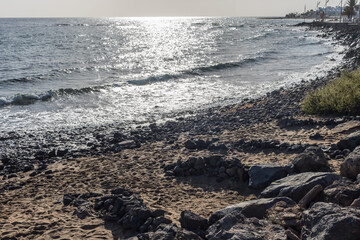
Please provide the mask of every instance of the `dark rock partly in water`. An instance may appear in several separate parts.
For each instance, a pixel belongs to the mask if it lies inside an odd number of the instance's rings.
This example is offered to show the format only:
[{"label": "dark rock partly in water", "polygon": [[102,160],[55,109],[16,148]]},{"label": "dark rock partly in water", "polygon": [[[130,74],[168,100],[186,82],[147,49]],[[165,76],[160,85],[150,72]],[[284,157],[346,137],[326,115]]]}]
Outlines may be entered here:
[{"label": "dark rock partly in water", "polygon": [[344,161],[340,166],[340,170],[341,176],[343,176],[351,179],[356,180],[357,175],[360,173],[360,147],[357,147],[353,152],[348,155]]},{"label": "dark rock partly in water", "polygon": [[192,231],[193,230],[206,230],[208,226],[208,220],[190,211],[186,210],[182,212],[181,213],[180,223],[182,228]]},{"label": "dark rock partly in water", "polygon": [[265,239],[269,239],[286,240],[287,238],[284,228],[278,225],[274,225],[265,220],[260,220],[256,218],[248,218],[239,212],[235,211],[228,214],[216,222],[207,229],[206,239],[212,240],[225,239],[239,239],[244,240]]},{"label": "dark rock partly in water", "polygon": [[314,186],[320,184],[324,188],[332,183],[336,180],[340,179],[340,176],[332,173],[318,172],[320,173],[306,172],[307,173],[302,173],[294,175],[289,176],[281,179],[274,182],[261,193],[259,197],[266,198],[270,198],[279,196],[282,197],[288,197],[292,199],[297,202],[301,200]]},{"label": "dark rock partly in water", "polygon": [[275,204],[279,202],[283,202],[287,205],[289,206],[293,206],[296,204],[292,199],[285,197],[279,197],[275,198],[265,198],[248,201],[243,202],[233,205],[227,207],[223,209],[219,210],[212,214],[209,220],[209,224],[211,225],[228,214],[232,212],[241,212],[244,216],[249,217],[255,217],[260,219],[264,218],[266,214],[268,209],[272,208]]},{"label": "dark rock partly in water", "polygon": [[294,166],[294,170],[299,173],[306,172],[315,172],[326,169],[328,165],[325,157],[321,149],[320,148],[316,148],[310,147],[305,150],[304,153],[302,153],[298,155],[294,158],[292,162]]},{"label": "dark rock partly in water", "polygon": [[338,146],[341,150],[346,149],[354,150],[356,147],[360,145],[360,131],[356,132],[355,132],[349,135],[345,138],[341,140],[337,143]]},{"label": "dark rock partly in water", "polygon": [[341,206],[348,206],[356,199],[360,197],[360,185],[355,183],[354,183],[348,179],[344,178],[342,178],[342,179],[334,181],[331,185],[327,186],[324,190],[324,198],[323,200],[327,202],[335,203]]},{"label": "dark rock partly in water", "polygon": [[271,183],[276,180],[286,177],[290,171],[290,167],[288,166],[283,166],[271,164],[265,164],[263,165],[251,166],[249,170],[249,187],[256,189],[262,189],[266,187]]},{"label": "dark rock partly in water", "polygon": [[314,204],[311,208],[303,212],[303,221],[304,225],[302,231],[302,239],[321,240],[335,240],[339,239],[354,240],[358,240],[360,236],[360,210],[352,208],[343,208],[335,204],[329,203],[319,202]]}]

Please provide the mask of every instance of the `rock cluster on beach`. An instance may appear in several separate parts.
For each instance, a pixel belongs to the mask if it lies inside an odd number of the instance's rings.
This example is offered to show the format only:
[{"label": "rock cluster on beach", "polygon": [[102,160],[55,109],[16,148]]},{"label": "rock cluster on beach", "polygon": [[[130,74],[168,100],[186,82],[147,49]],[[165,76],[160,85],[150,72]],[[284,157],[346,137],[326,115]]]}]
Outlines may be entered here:
[{"label": "rock cluster on beach", "polygon": [[[1,134],[0,189],[0,214],[1,239],[44,238],[119,238],[121,232],[131,239],[320,239],[324,240],[341,239],[360,239],[360,116],[331,117],[308,117],[301,112],[300,103],[305,93],[326,83],[339,73],[335,70],[328,77],[311,82],[304,82],[291,88],[277,90],[259,99],[247,100],[238,105],[210,109],[188,118],[181,118],[161,124],[152,124],[127,131],[116,125],[92,128],[61,130],[44,134],[15,132]],[[313,23],[310,27],[323,29],[327,36],[331,34],[350,45],[345,67],[350,69],[359,64],[358,31],[352,26]]]}]

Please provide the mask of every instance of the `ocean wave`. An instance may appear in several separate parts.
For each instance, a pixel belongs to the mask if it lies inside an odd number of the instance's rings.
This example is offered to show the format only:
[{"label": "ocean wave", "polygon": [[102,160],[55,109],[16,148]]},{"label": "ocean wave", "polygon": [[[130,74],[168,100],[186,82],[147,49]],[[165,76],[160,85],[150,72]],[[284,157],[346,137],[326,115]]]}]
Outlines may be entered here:
[{"label": "ocean wave", "polygon": [[85,26],[86,27],[90,25],[88,24],[84,24],[80,23],[76,24],[66,23],[59,23],[54,25],[60,27],[76,26]]},{"label": "ocean wave", "polygon": [[28,105],[33,104],[37,102],[43,101],[48,101],[56,97],[75,95],[79,95],[88,93],[97,92],[106,87],[107,86],[96,86],[94,87],[89,87],[77,89],[69,88],[53,90],[50,90],[44,93],[36,94],[18,94],[9,98],[0,98],[0,107],[2,107],[10,105],[17,105],[19,106],[24,105]]},{"label": "ocean wave", "polygon": [[0,81],[0,84],[17,83],[31,82],[35,80],[35,79],[39,79],[42,77],[38,76],[30,76],[32,77],[28,76],[30,77],[25,77],[10,79],[8,79]]},{"label": "ocean wave", "polygon": [[302,46],[311,46],[322,45],[326,42],[322,40],[309,42],[310,41],[306,41],[306,39],[304,40],[298,42],[300,42],[299,45]]},{"label": "ocean wave", "polygon": [[269,59],[271,59],[271,54],[276,54],[276,51],[268,51],[257,55],[258,56],[245,58],[240,61],[223,63],[219,63],[207,66],[193,68],[188,70],[182,71],[176,74],[167,74],[156,76],[151,76],[145,79],[137,80],[132,80],[126,81],[130,84],[135,85],[144,85],[167,81],[170,80],[174,80],[187,77],[188,76],[201,76],[207,73],[236,68],[245,66],[245,65],[262,61]]},{"label": "ocean wave", "polygon": [[239,24],[241,25],[231,25],[227,26],[230,28],[234,28],[239,29],[244,27],[246,25],[242,24]]},{"label": "ocean wave", "polygon": [[52,98],[52,94],[49,92],[47,93],[38,95],[28,94],[18,94],[8,99],[3,98],[1,99],[0,100],[0,107],[6,106],[9,105],[29,105],[34,103],[38,101],[47,101],[51,99]]},{"label": "ocean wave", "polygon": [[259,40],[264,39],[272,35],[274,33],[272,32],[267,32],[263,33],[260,33],[252,36],[246,39],[247,40]]},{"label": "ocean wave", "polygon": [[51,80],[51,78],[57,77],[69,74],[75,73],[79,73],[82,71],[91,71],[101,69],[107,70],[111,68],[105,65],[103,66],[96,66],[80,67],[57,69],[50,70],[49,73],[30,76],[15,78],[10,79],[0,80],[0,85],[3,85],[17,83],[28,83],[35,82],[41,80]]}]

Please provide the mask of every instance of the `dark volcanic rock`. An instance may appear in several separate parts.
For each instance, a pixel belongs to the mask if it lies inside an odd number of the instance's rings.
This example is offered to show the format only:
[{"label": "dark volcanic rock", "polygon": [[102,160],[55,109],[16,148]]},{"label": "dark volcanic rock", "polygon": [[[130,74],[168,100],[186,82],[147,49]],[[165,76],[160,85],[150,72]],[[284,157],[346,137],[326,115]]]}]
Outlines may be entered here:
[{"label": "dark volcanic rock", "polygon": [[139,148],[141,146],[139,142],[132,140],[125,140],[127,141],[123,141],[118,143],[114,145],[113,144],[112,150],[116,152],[120,151],[124,149],[130,149]]},{"label": "dark volcanic rock", "polygon": [[285,231],[281,226],[271,224],[265,220],[260,220],[256,218],[247,218],[239,212],[233,212],[228,214],[209,227],[207,231],[206,238],[210,240],[231,239],[251,240],[260,239],[269,239],[286,240],[287,238]]},{"label": "dark volcanic rock", "polygon": [[353,240],[358,240],[360,236],[360,211],[353,208],[342,208],[335,204],[329,203],[319,202],[314,204],[311,208],[303,212],[303,219],[304,225],[302,231],[302,239],[321,240],[336,240],[340,239]]},{"label": "dark volcanic rock", "polygon": [[355,132],[349,135],[345,138],[341,140],[337,143],[338,146],[341,150],[346,149],[354,150],[356,147],[360,145],[360,131],[356,132]]},{"label": "dark volcanic rock", "polygon": [[266,214],[268,209],[272,208],[276,203],[281,202],[285,202],[287,206],[292,206],[296,204],[292,199],[285,197],[279,197],[275,198],[265,198],[248,201],[242,202],[238,204],[232,205],[225,208],[217,211],[210,216],[209,223],[210,225],[214,223],[226,215],[232,212],[240,212],[247,217],[255,217],[260,219],[264,218]]},{"label": "dark volcanic rock", "polygon": [[306,208],[313,200],[317,198],[319,194],[323,191],[323,187],[320,185],[316,185],[299,201],[299,206],[303,208]]},{"label": "dark volcanic rock", "polygon": [[197,148],[196,143],[195,142],[191,140],[187,140],[184,144],[185,148],[192,150]]},{"label": "dark volcanic rock", "polygon": [[335,180],[340,179],[340,176],[332,173],[327,173],[321,172],[317,173],[307,172],[306,173],[302,173],[294,175],[289,176],[281,179],[274,182],[261,193],[260,197],[270,198],[280,196],[284,197],[288,197],[292,199],[297,202],[301,200],[305,195],[308,192],[316,185],[320,184],[324,188],[329,185],[333,183]]},{"label": "dark volcanic rock", "polygon": [[288,166],[282,166],[271,164],[265,164],[263,165],[259,165],[250,167],[249,172],[249,187],[251,187],[257,189],[261,189],[266,187],[271,183],[276,180],[286,177],[290,171],[290,167]]},{"label": "dark volcanic rock", "polygon": [[331,185],[327,186],[324,190],[324,201],[328,202],[335,203],[342,206],[350,206],[352,202],[356,199],[360,197],[360,185],[356,184],[349,180],[345,178],[342,178],[342,179],[334,181]]},{"label": "dark volcanic rock", "polygon": [[321,149],[320,149],[309,148],[305,150],[305,152],[298,155],[294,158],[292,162],[294,166],[294,170],[299,173],[306,172],[316,172],[320,170],[325,169],[327,166],[327,162],[325,157]]},{"label": "dark volcanic rock", "polygon": [[206,230],[208,226],[208,220],[190,211],[186,210],[182,212],[181,211],[181,216],[180,221],[181,227],[188,230],[195,230],[199,229],[202,230]]},{"label": "dark volcanic rock", "polygon": [[178,231],[175,236],[175,239],[180,240],[189,240],[187,239],[196,240],[200,240],[204,239],[202,238],[193,232],[185,230],[186,229],[182,229]]},{"label": "dark volcanic rock", "polygon": [[357,176],[360,172],[360,147],[357,147],[354,151],[347,156],[345,160],[340,166],[340,172],[342,176],[347,177],[351,179],[355,180]]},{"label": "dark volcanic rock", "polygon": [[135,237],[130,239],[147,240],[174,240],[172,239],[181,240],[190,240],[188,239],[195,240],[200,240],[204,239],[202,238],[195,233],[184,229],[180,229],[175,226],[177,225],[170,224],[166,224],[159,226],[155,231],[151,232],[149,232],[137,235],[136,239]]}]

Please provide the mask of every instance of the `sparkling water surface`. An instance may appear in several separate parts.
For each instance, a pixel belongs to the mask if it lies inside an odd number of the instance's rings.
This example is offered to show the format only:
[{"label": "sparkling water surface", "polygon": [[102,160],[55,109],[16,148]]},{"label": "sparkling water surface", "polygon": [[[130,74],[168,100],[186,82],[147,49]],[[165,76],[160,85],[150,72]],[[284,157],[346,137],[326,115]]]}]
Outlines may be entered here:
[{"label": "sparkling water surface", "polygon": [[45,130],[57,128],[67,128],[118,123],[124,126],[156,121],[190,111],[239,102],[245,98],[257,97],[275,89],[326,75],[329,70],[340,64],[344,48],[317,36],[318,32],[307,31],[303,28],[292,26],[298,22],[291,20],[272,20],[245,18],[92,18],[87,19],[0,19],[0,131],[27,130]]}]

